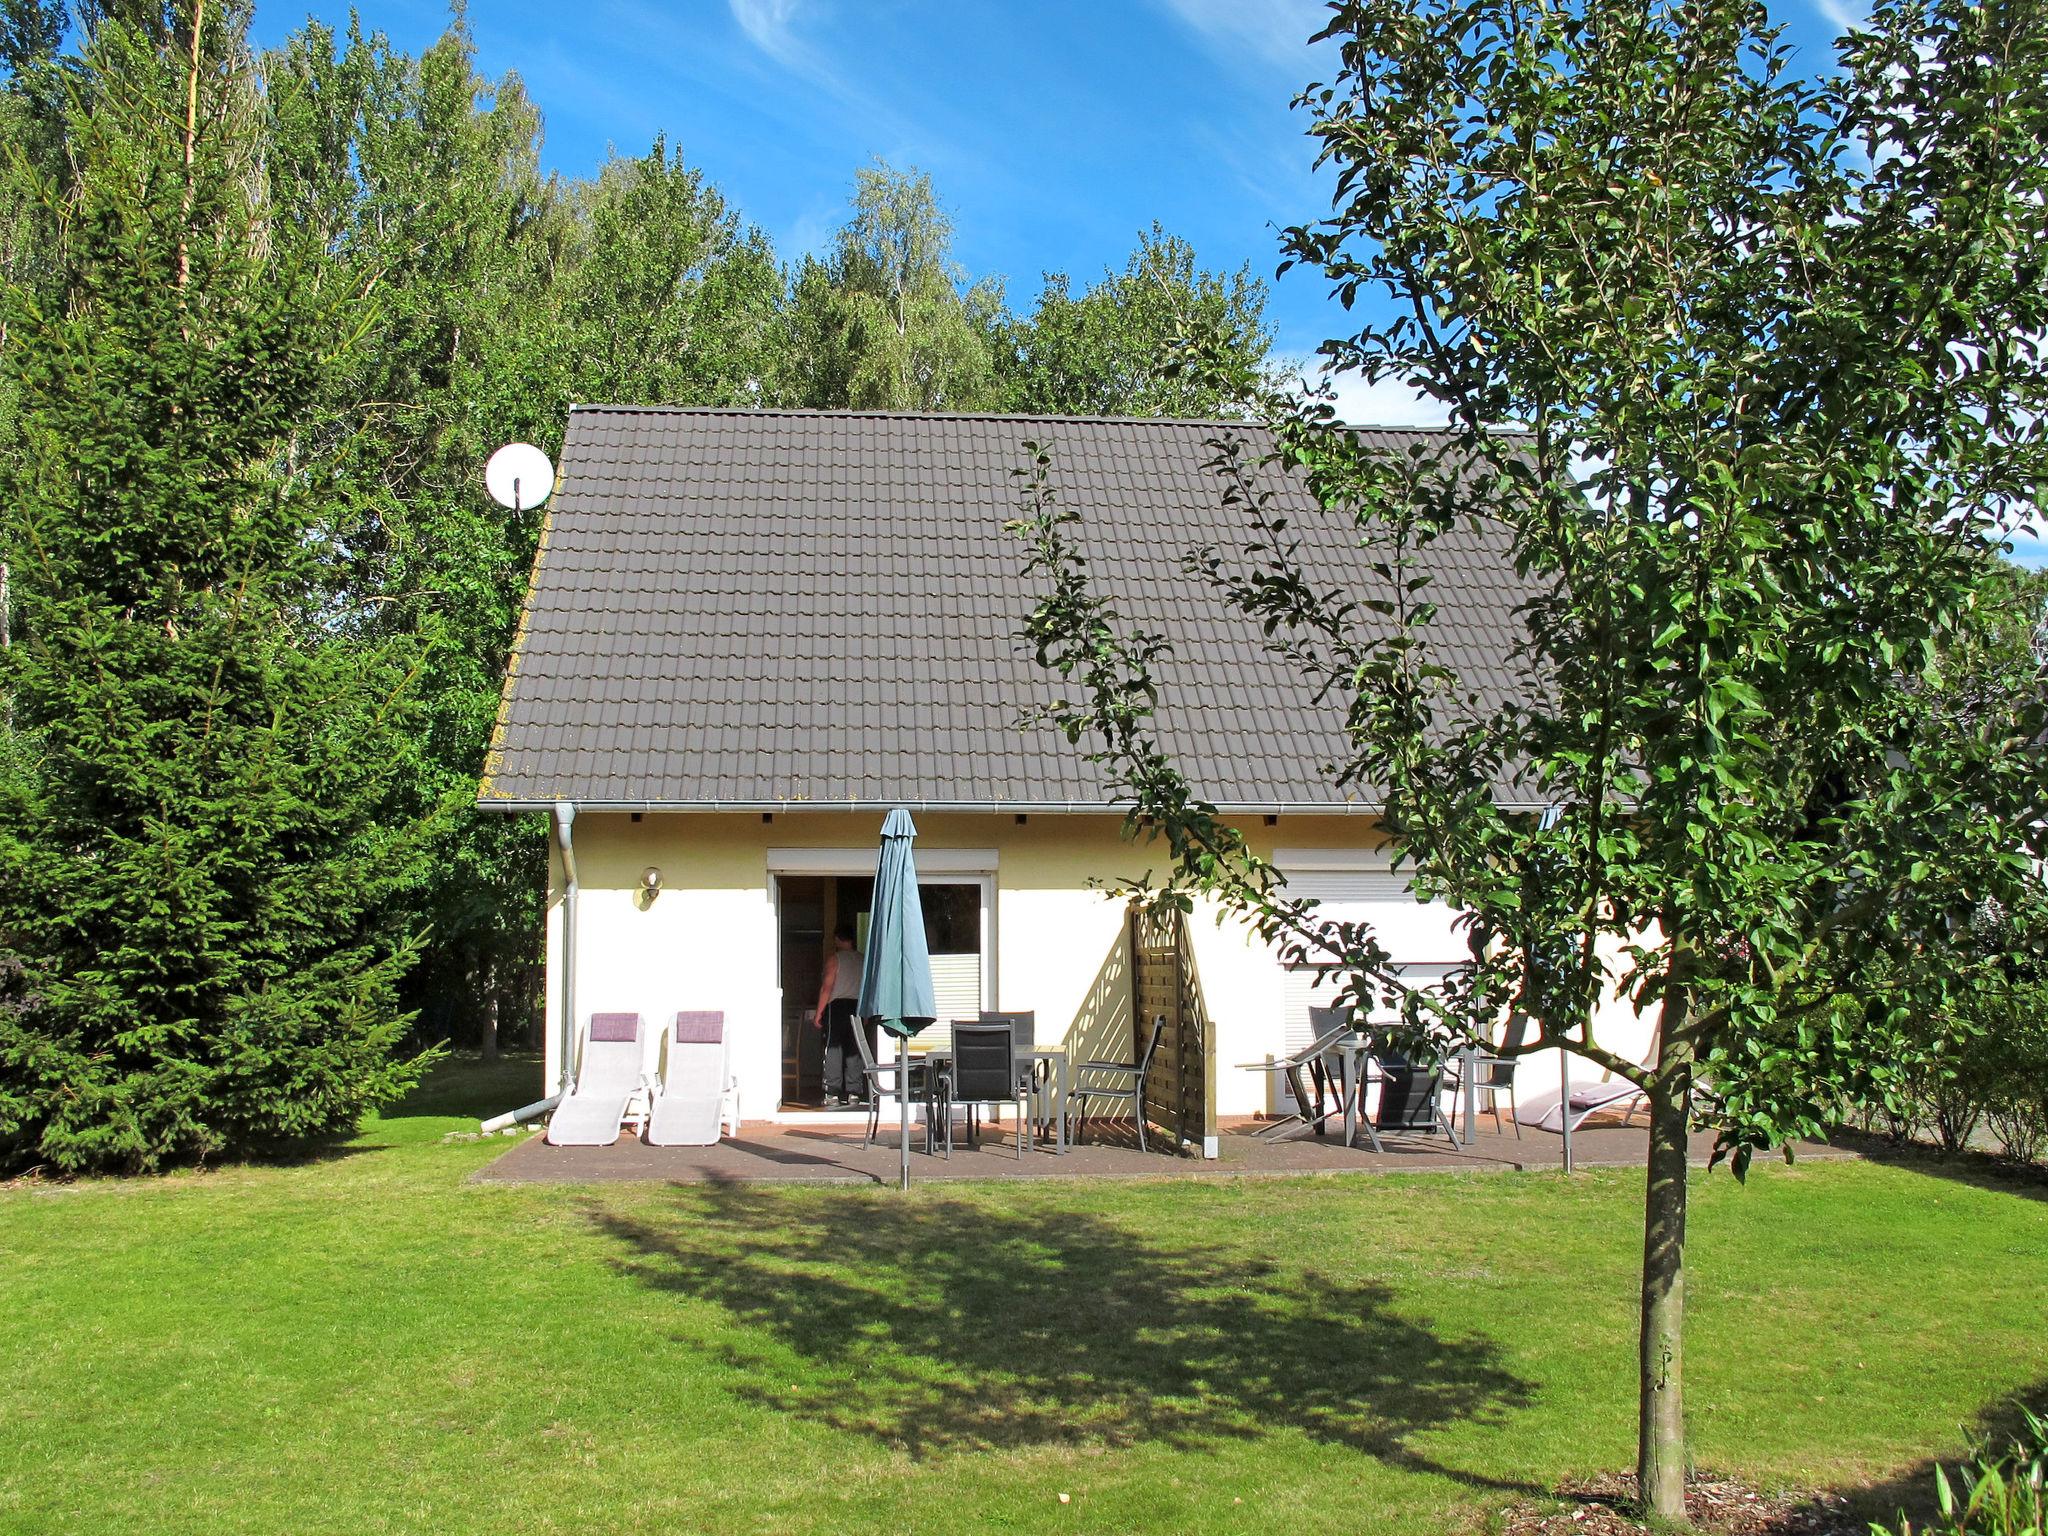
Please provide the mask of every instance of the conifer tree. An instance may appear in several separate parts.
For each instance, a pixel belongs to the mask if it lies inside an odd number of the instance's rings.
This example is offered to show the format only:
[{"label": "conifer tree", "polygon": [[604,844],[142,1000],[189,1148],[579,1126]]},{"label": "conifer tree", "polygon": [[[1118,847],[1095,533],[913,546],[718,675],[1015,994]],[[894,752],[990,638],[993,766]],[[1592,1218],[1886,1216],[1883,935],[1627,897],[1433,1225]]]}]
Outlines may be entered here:
[{"label": "conifer tree", "polygon": [[392,919],[389,896],[411,876],[418,829],[379,824],[408,721],[411,656],[405,644],[365,644],[333,584],[321,380],[362,328],[360,294],[316,281],[319,253],[292,223],[269,219],[244,12],[193,0],[157,17],[100,16],[86,38],[65,109],[70,183],[40,189],[56,223],[57,300],[10,285],[8,366],[20,385],[19,448],[0,472],[0,551],[13,568],[16,629],[4,668],[16,732],[0,768],[0,946],[22,957],[10,1007],[0,1011],[0,1163],[125,1170],[344,1129],[415,1080],[421,1062],[397,1057],[407,1023],[394,998],[414,946]]}]

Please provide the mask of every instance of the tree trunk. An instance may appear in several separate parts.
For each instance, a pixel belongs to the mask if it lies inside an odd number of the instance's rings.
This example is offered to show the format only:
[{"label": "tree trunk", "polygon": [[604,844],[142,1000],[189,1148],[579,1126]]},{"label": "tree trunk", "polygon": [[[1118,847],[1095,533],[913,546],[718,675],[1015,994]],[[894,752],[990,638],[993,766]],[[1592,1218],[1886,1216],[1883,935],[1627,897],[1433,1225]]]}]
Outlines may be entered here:
[{"label": "tree trunk", "polygon": [[481,1047],[481,1060],[486,1063],[496,1062],[499,1058],[499,1034],[500,990],[493,979],[493,984],[487,990],[486,1010],[482,1026]]},{"label": "tree trunk", "polygon": [[1673,1070],[1661,1067],[1649,1094],[1650,1138],[1646,1181],[1645,1240],[1641,1285],[1638,1486],[1645,1510],[1675,1523],[1684,1521],[1686,1453],[1682,1397],[1683,1260],[1687,1199],[1687,1142],[1691,1075],[1689,1062],[1680,1061]]},{"label": "tree trunk", "polygon": [[190,273],[189,224],[195,196],[195,173],[198,91],[201,68],[204,0],[193,0],[192,4],[183,145],[184,185],[181,208],[182,212],[177,249],[175,287],[182,294],[188,285]]}]

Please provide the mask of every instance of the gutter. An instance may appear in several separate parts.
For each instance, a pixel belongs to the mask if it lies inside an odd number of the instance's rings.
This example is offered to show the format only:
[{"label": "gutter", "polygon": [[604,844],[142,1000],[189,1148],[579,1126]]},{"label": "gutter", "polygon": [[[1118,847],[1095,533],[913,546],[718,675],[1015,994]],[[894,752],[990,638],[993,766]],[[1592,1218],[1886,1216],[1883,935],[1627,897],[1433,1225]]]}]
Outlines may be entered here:
[{"label": "gutter", "polygon": [[[883,812],[900,807],[926,813],[1082,815],[1125,815],[1129,807],[1091,802],[960,801],[898,797],[878,800],[726,799],[665,800],[629,799],[581,802],[583,810],[612,813],[727,813]],[[1382,815],[1382,807],[1360,801],[1338,803],[1234,802],[1218,804],[1217,813],[1227,816],[1275,815],[1356,817]],[[522,813],[549,811],[566,803],[554,800],[478,799],[477,810]],[[1537,812],[1547,808],[1548,802],[1502,802],[1499,809],[1511,812]]]}]

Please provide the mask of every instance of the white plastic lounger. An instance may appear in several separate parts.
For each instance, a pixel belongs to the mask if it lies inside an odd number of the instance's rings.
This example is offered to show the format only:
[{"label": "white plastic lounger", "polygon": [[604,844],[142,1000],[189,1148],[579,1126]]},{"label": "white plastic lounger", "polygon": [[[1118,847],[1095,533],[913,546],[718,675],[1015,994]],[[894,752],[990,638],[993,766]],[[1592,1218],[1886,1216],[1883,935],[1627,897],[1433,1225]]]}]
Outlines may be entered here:
[{"label": "white plastic lounger", "polygon": [[677,1012],[668,1035],[666,1061],[647,1125],[645,1140],[654,1146],[706,1146],[718,1142],[728,1086],[723,1012]]},{"label": "white plastic lounger", "polygon": [[1627,1105],[1622,1124],[1629,1124],[1645,1097],[1642,1089],[1624,1079],[1595,1083],[1573,1082],[1568,1099],[1545,1109],[1537,1122],[1539,1128],[1555,1132],[1561,1129],[1568,1103],[1572,1130],[1576,1130],[1594,1114]]},{"label": "white plastic lounger", "polygon": [[[1517,1120],[1551,1132],[1562,1132],[1568,1116],[1570,1129],[1575,1131],[1594,1114],[1625,1107],[1622,1123],[1626,1126],[1646,1100],[1643,1090],[1631,1081],[1608,1074],[1595,1081],[1573,1080],[1558,1101],[1540,1109],[1533,1120],[1524,1119],[1518,1110]],[[1660,1051],[1661,1024],[1650,1036],[1643,1063],[1646,1068],[1655,1062]]]},{"label": "white plastic lounger", "polygon": [[557,1146],[604,1146],[616,1142],[632,1101],[646,1090],[642,1024],[638,1013],[600,1013],[592,1014],[574,1087],[551,1116],[545,1140]]}]

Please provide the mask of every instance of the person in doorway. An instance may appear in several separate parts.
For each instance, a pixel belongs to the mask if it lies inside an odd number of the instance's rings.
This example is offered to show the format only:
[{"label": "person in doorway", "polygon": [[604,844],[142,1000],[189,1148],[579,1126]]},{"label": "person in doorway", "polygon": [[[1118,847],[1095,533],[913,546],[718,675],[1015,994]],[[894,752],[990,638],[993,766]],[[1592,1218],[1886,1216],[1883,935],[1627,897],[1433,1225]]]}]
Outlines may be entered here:
[{"label": "person in doorway", "polygon": [[857,1099],[865,1101],[868,1089],[860,1050],[853,1031],[865,1029],[870,1057],[876,1048],[873,1026],[861,1024],[856,1014],[863,964],[852,923],[840,923],[835,932],[835,947],[826,962],[814,1019],[825,1034],[824,1091],[827,1104],[843,1106]]}]

